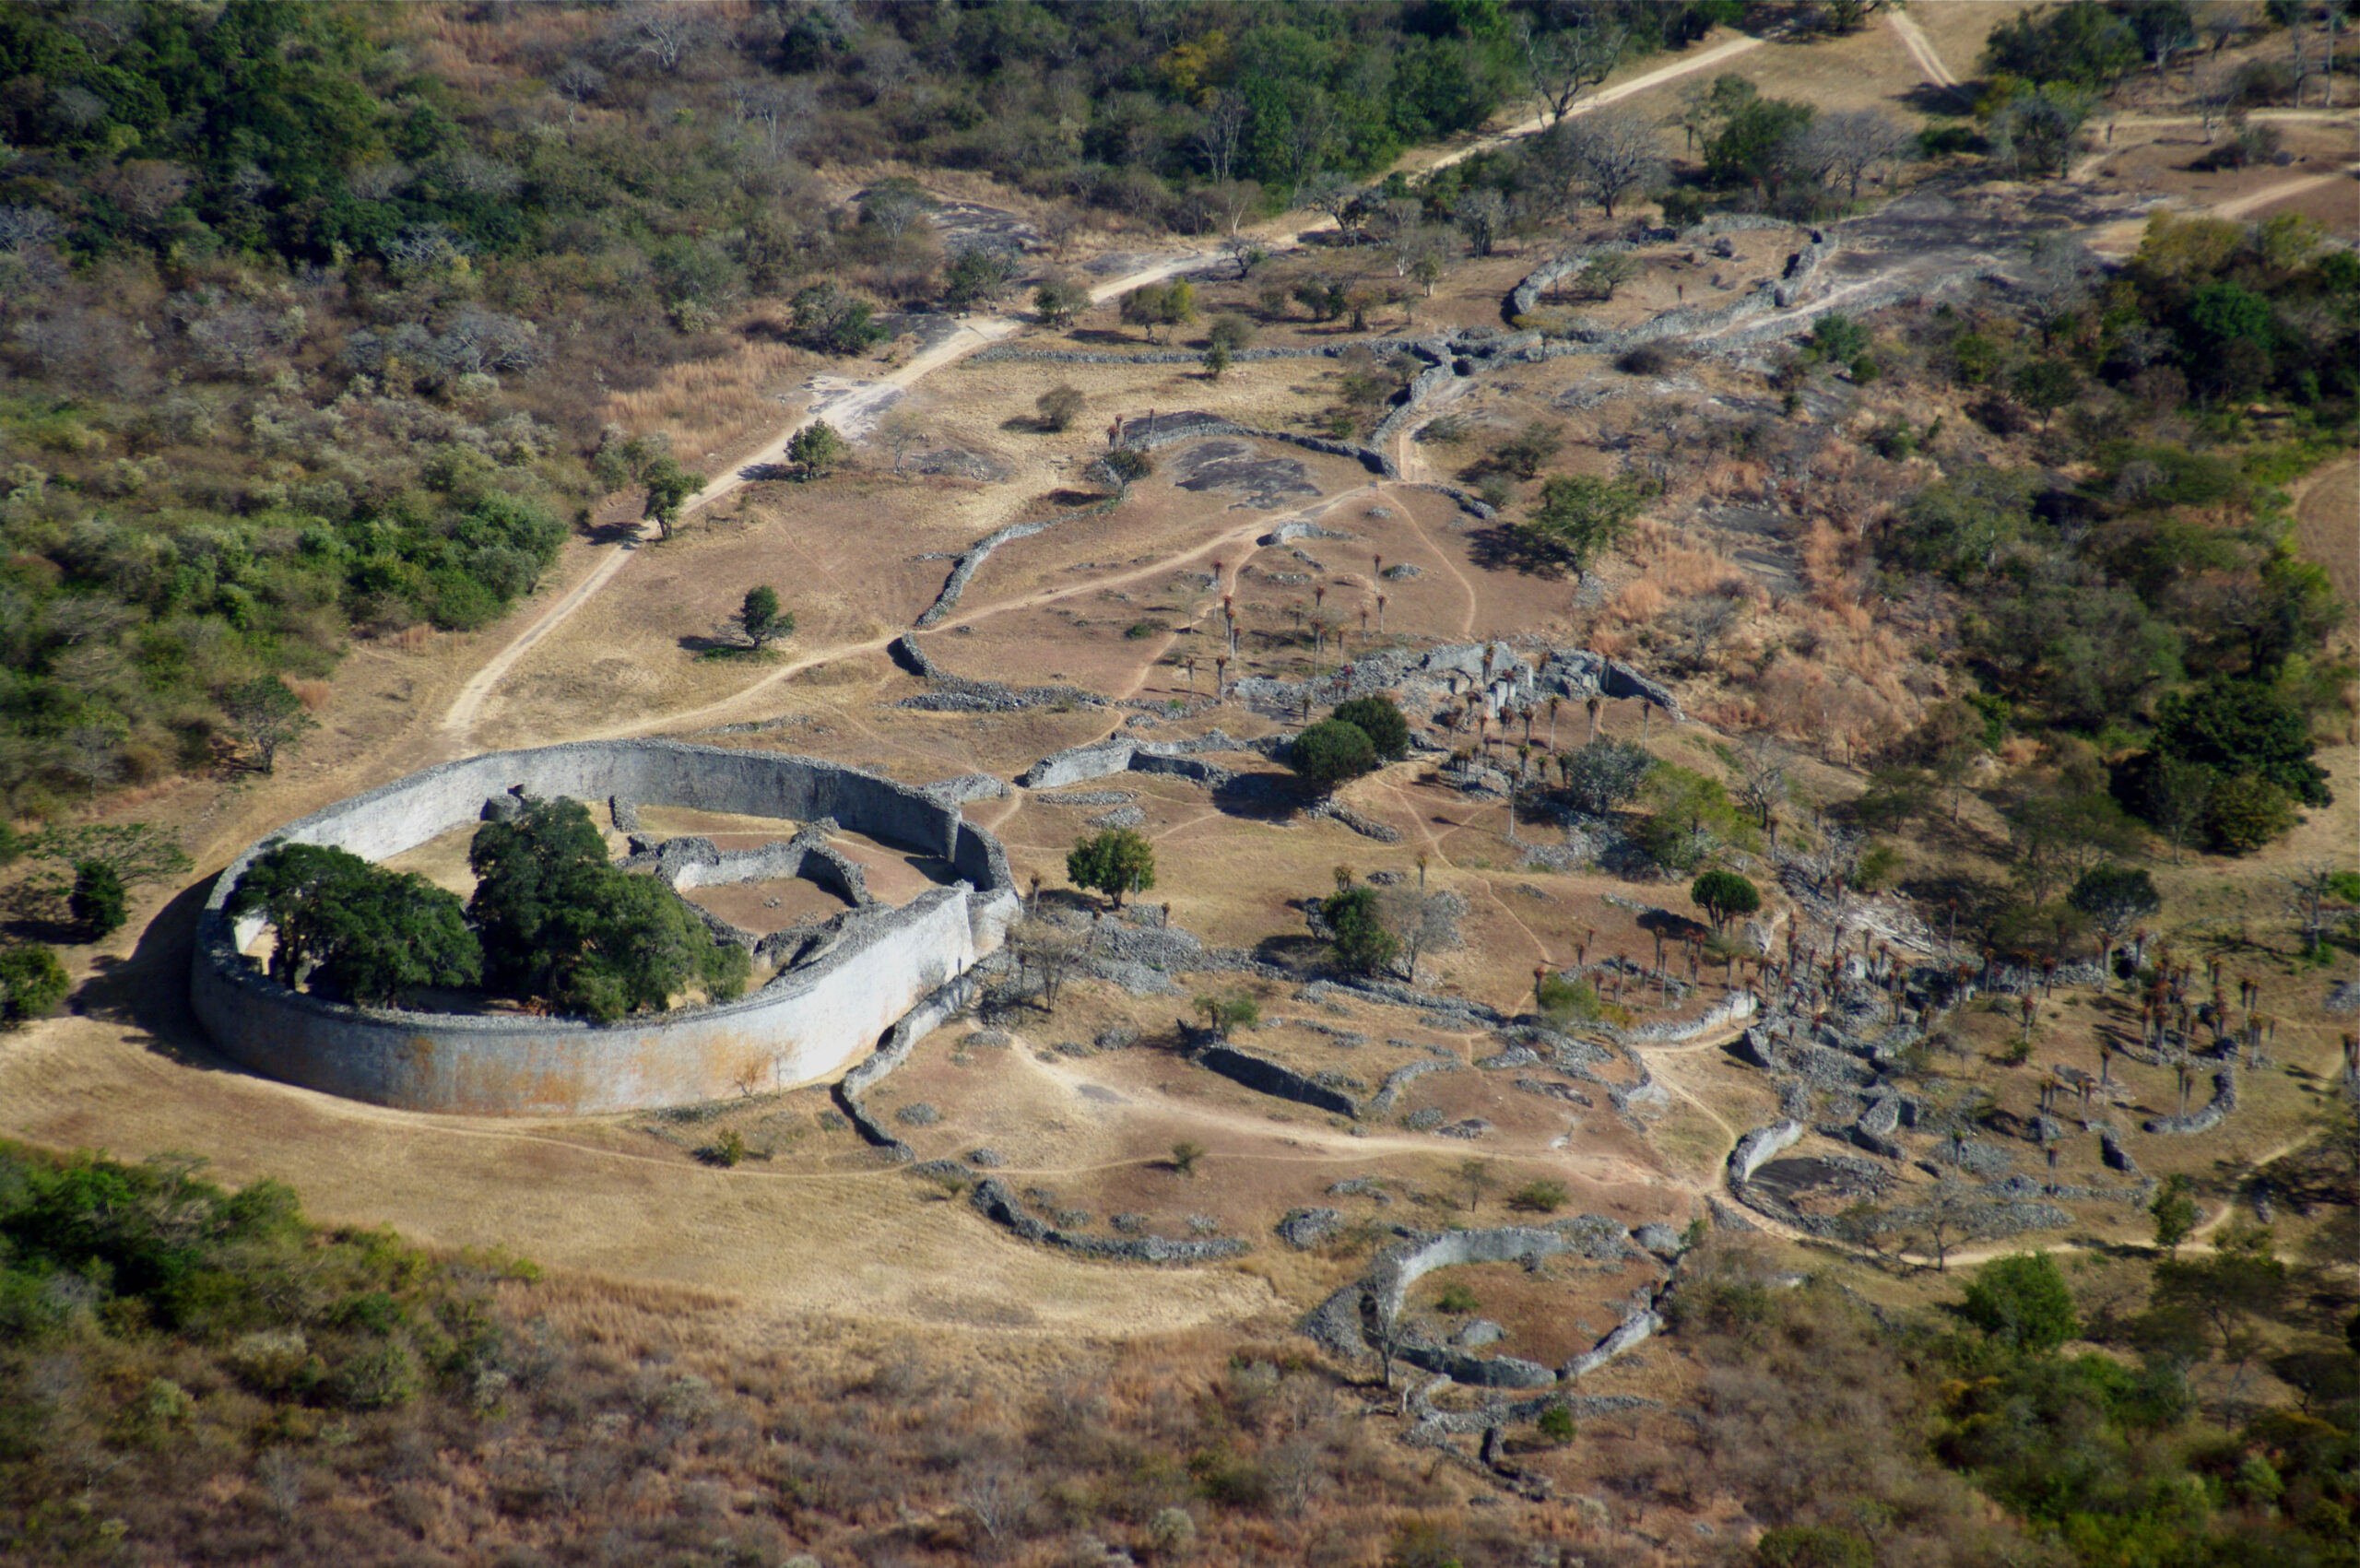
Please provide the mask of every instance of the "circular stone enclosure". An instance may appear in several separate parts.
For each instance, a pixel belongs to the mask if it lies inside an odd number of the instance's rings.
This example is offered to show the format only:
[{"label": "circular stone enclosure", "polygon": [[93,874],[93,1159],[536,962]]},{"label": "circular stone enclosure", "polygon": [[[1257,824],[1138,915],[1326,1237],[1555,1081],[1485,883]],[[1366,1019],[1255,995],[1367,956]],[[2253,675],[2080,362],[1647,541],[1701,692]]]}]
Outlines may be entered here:
[{"label": "circular stone enclosure", "polygon": [[[200,918],[192,973],[192,1005],[217,1045],[232,1060],[266,1076],[348,1098],[409,1110],[483,1114],[560,1115],[656,1108],[782,1089],[835,1077],[874,1049],[897,1021],[999,945],[1021,904],[998,841],[926,792],[858,769],[811,758],[653,740],[622,740],[487,754],[421,772],[293,822],[242,853],[218,878]],[[273,982],[243,950],[262,931],[260,916],[233,921],[225,906],[241,875],[256,856],[279,842],[334,845],[379,862],[482,818],[487,801],[518,789],[534,796],[674,807],[810,822],[820,819],[950,865],[960,881],[929,889],[899,908],[870,904],[842,916],[834,935],[757,989],[730,1002],[627,1018],[608,1025],[552,1017],[436,1013],[356,1007],[306,995]]]}]

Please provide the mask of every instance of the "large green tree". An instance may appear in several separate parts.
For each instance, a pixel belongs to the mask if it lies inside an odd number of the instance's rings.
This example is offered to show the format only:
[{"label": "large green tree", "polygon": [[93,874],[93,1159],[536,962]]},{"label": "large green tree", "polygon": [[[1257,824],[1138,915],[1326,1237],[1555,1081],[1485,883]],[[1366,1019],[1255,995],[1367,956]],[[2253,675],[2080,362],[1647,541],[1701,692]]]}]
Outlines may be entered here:
[{"label": "large green tree", "polygon": [[2056,1350],[2080,1332],[2072,1296],[2053,1258],[2046,1254],[2026,1254],[1995,1259],[1982,1266],[1965,1289],[1962,1315],[1988,1337],[2020,1353],[2041,1354]]},{"label": "large green tree", "polygon": [[1642,502],[1636,489],[1627,481],[1587,476],[1557,476],[1544,481],[1541,492],[1520,529],[1543,553],[1564,562],[1579,576],[1599,553],[1625,537]]},{"label": "large green tree", "polygon": [[1153,888],[1157,875],[1153,847],[1145,837],[1130,828],[1110,828],[1078,843],[1068,854],[1067,864],[1068,878],[1077,886],[1106,893],[1119,910],[1127,894]]},{"label": "large green tree", "polygon": [[2250,773],[2268,781],[2305,806],[2324,807],[2333,802],[2326,771],[2312,760],[2315,750],[2307,716],[2272,688],[2255,682],[2217,678],[2188,691],[2169,694],[2158,704],[2154,747],[2159,753],[2215,770],[2226,777]]},{"label": "large green tree", "polygon": [[1377,750],[1367,734],[1355,725],[1339,718],[1330,718],[1307,726],[1291,745],[1288,760],[1301,779],[1322,795],[1331,793],[1343,784],[1372,771],[1377,764]]},{"label": "large green tree", "polygon": [[1349,700],[1337,705],[1329,716],[1363,730],[1378,757],[1396,761],[1407,755],[1410,733],[1404,714],[1389,696],[1378,694]]},{"label": "large green tree", "polygon": [[242,873],[229,901],[232,914],[260,914],[270,923],[277,939],[268,972],[283,984],[308,984],[313,989],[365,1005],[392,1006],[405,990],[421,986],[472,984],[482,976],[482,950],[456,896],[415,874],[388,871],[338,847],[283,843],[268,850]]},{"label": "large green tree", "polygon": [[751,968],[746,952],[733,944],[718,943],[678,895],[652,877],[629,873],[608,863],[602,839],[581,801],[527,799],[514,818],[484,823],[471,844],[470,864],[479,880],[467,909],[482,936],[488,985],[507,996],[549,1001],[562,1009],[606,1022],[638,1008],[659,1009],[694,984],[718,1000],[742,992]]}]

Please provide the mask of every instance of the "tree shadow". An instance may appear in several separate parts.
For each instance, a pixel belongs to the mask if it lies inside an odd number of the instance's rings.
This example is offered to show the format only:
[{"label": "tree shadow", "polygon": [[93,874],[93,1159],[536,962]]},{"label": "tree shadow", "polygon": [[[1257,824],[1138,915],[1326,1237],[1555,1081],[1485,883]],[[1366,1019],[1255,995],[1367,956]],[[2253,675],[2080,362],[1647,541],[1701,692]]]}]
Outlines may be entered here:
[{"label": "tree shadow", "polygon": [[[1957,119],[1969,112],[1981,85],[1968,81],[1954,88],[1922,81],[1894,97],[1900,105],[1920,115]],[[1982,147],[1961,149],[1981,151]]]},{"label": "tree shadow", "polygon": [[1662,936],[1668,945],[1693,938],[1701,940],[1712,935],[1710,925],[1667,911],[1649,910],[1638,915],[1635,924],[1643,930]]},{"label": "tree shadow", "polygon": [[1108,345],[1135,348],[1139,346],[1139,340],[1130,337],[1127,332],[1104,328],[1076,328],[1066,335],[1072,340],[1079,343],[1097,345]]},{"label": "tree shadow", "polygon": [[690,634],[677,639],[677,645],[684,651],[702,656],[751,656],[765,650],[756,648],[741,640],[718,636]]},{"label": "tree shadow", "polygon": [[1239,773],[1222,782],[1211,791],[1212,805],[1225,815],[1263,821],[1279,821],[1292,818],[1308,798],[1295,779],[1269,773]]},{"label": "tree shadow", "polygon": [[209,877],[181,891],[150,919],[128,958],[100,958],[96,973],[71,996],[71,1011],[124,1029],[134,1042],[176,1064],[209,1071],[245,1072],[218,1053],[195,1017],[189,1000],[189,976],[197,922],[213,882]]},{"label": "tree shadow", "polygon": [[1255,944],[1254,951],[1257,959],[1298,975],[1311,974],[1322,966],[1327,957],[1328,944],[1305,932],[1275,934],[1263,937]]},{"label": "tree shadow", "polygon": [[1469,531],[1466,536],[1474,563],[1487,570],[1511,570],[1531,576],[1554,576],[1563,574],[1564,564],[1553,550],[1536,542],[1521,530],[1504,524]]},{"label": "tree shadow", "polygon": [[584,536],[590,542],[599,545],[619,545],[631,548],[643,541],[643,519],[631,518],[611,522],[588,524],[583,530]]}]

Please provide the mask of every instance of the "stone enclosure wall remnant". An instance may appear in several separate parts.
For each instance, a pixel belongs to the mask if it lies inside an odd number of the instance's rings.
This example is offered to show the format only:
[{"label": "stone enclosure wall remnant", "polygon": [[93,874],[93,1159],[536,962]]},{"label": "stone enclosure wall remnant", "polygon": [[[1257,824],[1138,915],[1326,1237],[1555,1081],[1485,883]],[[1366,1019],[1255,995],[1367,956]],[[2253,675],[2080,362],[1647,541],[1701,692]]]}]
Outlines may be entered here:
[{"label": "stone enclosure wall remnant", "polygon": [[[1000,843],[935,796],[861,770],[813,758],[654,740],[621,740],[487,754],[428,770],[325,808],[245,849],[218,878],[200,918],[190,982],[193,1008],[224,1055],[259,1073],[327,1092],[403,1109],[460,1114],[572,1115],[667,1106],[783,1089],[832,1077],[872,1052],[905,1016],[998,947],[1021,903]],[[269,980],[242,949],[260,933],[260,920],[232,921],[225,906],[238,878],[257,855],[279,841],[336,845],[380,861],[478,819],[487,799],[519,789],[532,796],[672,806],[813,823],[822,819],[949,865],[956,878],[891,910],[873,903],[854,911],[762,986],[734,1001],[598,1024],[561,1018],[438,1013],[355,1007],[297,992]],[[724,862],[818,848],[808,842],[749,855],[689,860],[713,880]]]}]

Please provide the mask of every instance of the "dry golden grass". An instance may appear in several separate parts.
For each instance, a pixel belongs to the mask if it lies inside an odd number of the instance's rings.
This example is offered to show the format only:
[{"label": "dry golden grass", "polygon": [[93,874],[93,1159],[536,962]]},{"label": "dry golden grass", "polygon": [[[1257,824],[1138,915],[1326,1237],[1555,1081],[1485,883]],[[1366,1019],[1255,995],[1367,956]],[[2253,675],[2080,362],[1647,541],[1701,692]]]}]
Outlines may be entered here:
[{"label": "dry golden grass", "polygon": [[806,373],[812,357],[772,336],[749,330],[755,323],[771,321],[771,312],[757,310],[728,329],[729,348],[726,352],[669,366],[651,387],[613,394],[607,402],[606,419],[631,432],[662,430],[671,434],[674,454],[685,465],[715,456],[756,435],[770,437],[787,416],[777,395],[783,384]]}]

